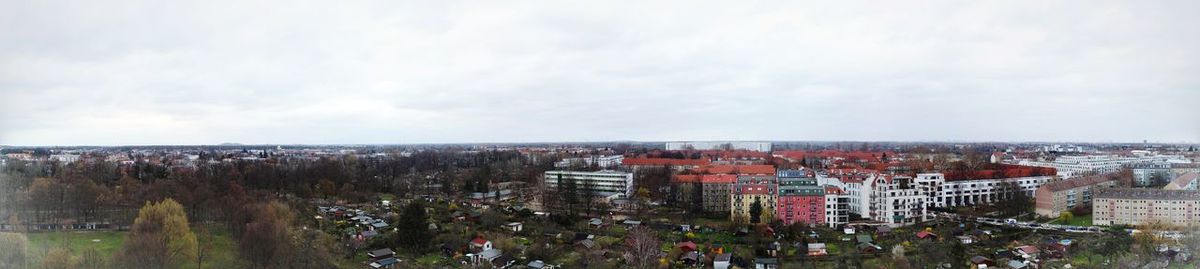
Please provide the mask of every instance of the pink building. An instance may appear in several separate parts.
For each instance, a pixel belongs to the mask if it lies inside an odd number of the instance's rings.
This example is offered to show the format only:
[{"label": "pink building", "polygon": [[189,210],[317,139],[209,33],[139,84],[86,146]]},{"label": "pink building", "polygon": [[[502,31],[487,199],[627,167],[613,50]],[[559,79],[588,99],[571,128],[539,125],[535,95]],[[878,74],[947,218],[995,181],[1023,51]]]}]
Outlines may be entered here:
[{"label": "pink building", "polygon": [[778,203],[776,216],[783,221],[785,225],[789,225],[798,222],[815,225],[824,223],[825,217],[824,201],[825,197],[822,195],[813,196],[801,195],[780,195]]}]

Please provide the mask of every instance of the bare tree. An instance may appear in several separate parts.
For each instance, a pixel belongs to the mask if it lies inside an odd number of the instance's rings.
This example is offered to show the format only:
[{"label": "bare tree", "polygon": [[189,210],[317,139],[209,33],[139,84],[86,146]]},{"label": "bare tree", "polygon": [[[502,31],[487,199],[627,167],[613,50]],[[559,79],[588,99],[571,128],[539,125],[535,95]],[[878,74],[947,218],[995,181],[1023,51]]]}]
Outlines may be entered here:
[{"label": "bare tree", "polygon": [[625,254],[625,259],[632,268],[652,268],[656,266],[657,262],[661,255],[660,245],[661,243],[654,231],[645,227],[639,226],[630,231],[627,237],[628,248]]},{"label": "bare tree", "polygon": [[196,250],[196,261],[197,269],[203,268],[203,264],[212,254],[214,235],[203,225],[198,225],[195,233],[198,240],[198,244]]}]

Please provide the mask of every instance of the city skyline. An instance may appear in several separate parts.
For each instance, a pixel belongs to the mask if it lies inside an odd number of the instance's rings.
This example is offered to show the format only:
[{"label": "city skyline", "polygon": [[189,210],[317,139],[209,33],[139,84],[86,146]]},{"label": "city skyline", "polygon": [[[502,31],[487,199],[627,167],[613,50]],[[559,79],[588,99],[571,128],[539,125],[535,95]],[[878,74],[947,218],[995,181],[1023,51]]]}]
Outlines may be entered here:
[{"label": "city skyline", "polygon": [[765,7],[658,3],[631,8],[626,3],[550,4],[501,4],[393,3],[389,6],[299,4],[283,6],[250,2],[236,7],[204,2],[159,5],[134,2],[57,5],[6,2],[0,12],[7,22],[0,31],[0,124],[0,145],[57,145],[368,144],[537,142],[542,141],[758,141],[949,141],[1200,142],[1200,82],[1195,28],[1197,3],[962,3],[935,5],[872,3],[797,3]]}]

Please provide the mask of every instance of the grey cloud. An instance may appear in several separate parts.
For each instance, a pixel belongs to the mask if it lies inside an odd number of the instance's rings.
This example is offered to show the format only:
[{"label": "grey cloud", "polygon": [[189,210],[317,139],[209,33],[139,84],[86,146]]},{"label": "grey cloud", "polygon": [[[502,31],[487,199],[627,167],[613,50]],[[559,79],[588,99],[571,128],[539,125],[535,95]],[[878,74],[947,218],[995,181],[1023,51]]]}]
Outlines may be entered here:
[{"label": "grey cloud", "polygon": [[809,140],[943,140],[1200,141],[1200,89],[1197,20],[1191,13],[1200,5],[1191,1],[1139,3],[1097,1],[1067,2],[786,3],[731,5],[727,3],[452,3],[396,2],[368,4],[288,3],[255,0],[233,6],[207,2],[120,1],[109,3],[66,3],[41,1],[0,3],[0,70],[0,144],[37,145],[60,144],[373,143],[504,141],[752,139]]}]

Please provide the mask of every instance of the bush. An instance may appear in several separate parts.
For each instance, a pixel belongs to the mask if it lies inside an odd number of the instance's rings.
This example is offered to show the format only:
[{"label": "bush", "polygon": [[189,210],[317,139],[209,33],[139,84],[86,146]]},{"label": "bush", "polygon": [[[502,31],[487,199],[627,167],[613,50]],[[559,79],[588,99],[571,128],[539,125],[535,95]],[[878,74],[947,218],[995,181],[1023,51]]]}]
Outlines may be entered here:
[{"label": "bush", "polygon": [[1073,219],[1074,215],[1070,212],[1062,212],[1059,217],[1059,221],[1063,223],[1068,223]]},{"label": "bush", "polygon": [[26,250],[30,242],[24,234],[16,233],[0,233],[0,268],[19,268],[25,264],[27,255]]}]

